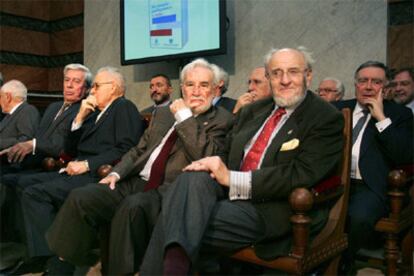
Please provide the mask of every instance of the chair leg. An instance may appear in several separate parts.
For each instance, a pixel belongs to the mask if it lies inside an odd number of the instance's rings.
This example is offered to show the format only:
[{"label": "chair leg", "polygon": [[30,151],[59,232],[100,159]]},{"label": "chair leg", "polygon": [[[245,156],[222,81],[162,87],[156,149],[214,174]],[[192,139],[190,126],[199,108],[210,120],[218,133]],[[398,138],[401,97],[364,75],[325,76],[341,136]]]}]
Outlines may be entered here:
[{"label": "chair leg", "polygon": [[398,275],[397,274],[397,262],[399,258],[399,255],[398,238],[396,234],[387,233],[385,243],[384,249],[385,251],[385,258],[387,265],[387,275],[392,276]]},{"label": "chair leg", "polygon": [[338,271],[339,263],[341,259],[341,255],[338,256],[331,260],[329,264],[324,273],[324,275],[328,276],[331,275],[338,275]]},{"label": "chair leg", "polygon": [[413,232],[409,231],[404,238],[401,244],[402,258],[402,263],[405,269],[407,269],[408,275],[413,275],[413,264],[414,260],[413,249],[414,240],[413,239]]}]

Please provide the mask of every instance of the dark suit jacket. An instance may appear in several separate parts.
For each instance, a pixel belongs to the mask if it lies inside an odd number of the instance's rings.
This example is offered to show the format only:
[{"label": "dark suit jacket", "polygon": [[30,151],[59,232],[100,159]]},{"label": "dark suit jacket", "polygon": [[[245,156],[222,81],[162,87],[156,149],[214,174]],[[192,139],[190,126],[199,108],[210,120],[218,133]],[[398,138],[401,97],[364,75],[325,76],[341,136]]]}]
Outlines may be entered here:
[{"label": "dark suit jacket", "polygon": [[93,175],[102,164],[113,164],[118,161],[130,148],[137,144],[144,131],[144,123],[135,105],[130,101],[122,97],[120,97],[113,102],[96,123],[95,121],[100,111],[95,111],[92,115],[87,118],[81,128],[75,131],[70,133],[65,146],[65,152],[79,160],[88,160],[90,170]]},{"label": "dark suit jacket", "polygon": [[[288,253],[290,246],[291,233],[290,218],[292,212],[288,202],[288,198],[293,189],[300,187],[310,188],[333,173],[341,158],[343,139],[342,133],[343,127],[343,117],[333,106],[308,91],[304,100],[294,111],[272,141],[266,152],[260,169],[252,171],[252,202],[264,219],[265,236],[256,246],[256,253],[263,258],[269,258]],[[230,138],[231,144],[228,160],[228,167],[233,170],[239,170],[243,157],[244,148],[261,126],[274,108],[274,100],[269,97],[246,106],[239,112]],[[311,213],[313,226],[323,225],[327,217],[327,210],[319,209]],[[281,152],[281,145],[293,139],[298,139],[299,145],[295,148]]]},{"label": "dark suit jacket", "polygon": [[[385,204],[387,187],[387,177],[390,170],[393,166],[413,163],[413,115],[410,109],[390,101],[384,100],[383,104],[385,116],[391,119],[392,124],[380,133],[375,126],[376,121],[372,116],[365,130],[362,137],[360,152],[359,166],[362,178],[368,186]],[[346,108],[354,109],[356,105],[356,99],[334,103],[339,109]]]},{"label": "dark suit jacket", "polygon": [[[222,109],[212,107],[206,112],[196,117],[191,117],[180,123],[175,126],[177,132],[178,138],[169,155],[166,167],[165,182],[172,182],[181,172],[182,168],[191,162],[206,156],[215,155],[222,155],[225,147],[225,137],[232,125],[233,119],[232,115]],[[170,128],[172,127],[175,121],[174,115],[170,111],[169,107],[159,107],[156,113],[144,135],[137,146],[131,149],[128,153],[123,156],[121,161],[118,165],[114,167],[113,171],[118,173],[122,179],[130,176],[139,174],[144,167],[153,151],[161,142]]]},{"label": "dark suit jacket", "polygon": [[38,110],[33,106],[25,102],[14,111],[12,115],[4,117],[0,124],[0,150],[10,147],[19,142],[26,141],[32,139],[38,126],[40,117]]},{"label": "dark suit jacket", "polygon": [[233,112],[234,106],[235,106],[237,101],[236,100],[231,98],[225,97],[222,96],[219,100],[215,105],[215,106],[219,106],[225,109],[231,113]]},{"label": "dark suit jacket", "polygon": [[43,116],[38,129],[35,136],[36,140],[36,154],[41,154],[39,155],[46,156],[59,157],[59,154],[61,154],[64,148],[64,142],[67,136],[70,132],[72,122],[76,115],[78,111],[80,106],[80,102],[73,104],[63,112],[60,116],[55,119],[56,116],[63,104],[63,101],[58,101],[50,104],[46,110]]}]

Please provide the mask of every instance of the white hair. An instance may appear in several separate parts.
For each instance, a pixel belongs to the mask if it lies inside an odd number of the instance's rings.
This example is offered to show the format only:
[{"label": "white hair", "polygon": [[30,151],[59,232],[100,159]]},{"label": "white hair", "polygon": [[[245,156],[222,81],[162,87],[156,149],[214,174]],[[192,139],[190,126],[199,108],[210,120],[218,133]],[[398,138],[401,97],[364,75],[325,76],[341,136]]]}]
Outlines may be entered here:
[{"label": "white hair", "polygon": [[97,71],[97,75],[98,74],[102,72],[107,72],[114,77],[117,81],[120,88],[122,94],[125,94],[126,90],[126,82],[124,76],[123,76],[118,68],[110,66],[104,66],[106,67],[102,67]]},{"label": "white hair", "polygon": [[331,81],[335,82],[336,86],[336,90],[337,88],[339,95],[340,93],[341,100],[344,95],[345,91],[345,89],[344,85],[339,79],[332,77],[327,77],[325,78],[320,82],[327,81]]},{"label": "white hair", "polygon": [[86,86],[86,88],[90,88],[92,83],[92,74],[89,69],[85,66],[81,64],[77,63],[73,63],[65,66],[63,73],[64,73],[64,77],[66,75],[67,71],[72,70],[84,71],[84,78]]},{"label": "white hair", "polygon": [[312,70],[312,64],[315,62],[313,58],[312,59],[312,54],[311,52],[307,50],[307,48],[303,46],[299,46],[296,48],[276,48],[272,49],[265,55],[264,59],[265,69],[269,68],[268,67],[269,62],[270,62],[273,55],[277,52],[283,50],[295,50],[301,53],[303,56],[304,57],[307,69]]},{"label": "white hair", "polygon": [[13,98],[18,98],[24,101],[26,101],[27,97],[27,89],[25,85],[20,81],[16,80],[11,80],[7,82],[1,87],[1,91],[4,93],[7,92],[11,94]]},{"label": "white hair", "polygon": [[213,73],[213,83],[214,85],[218,85],[220,80],[219,81],[218,71],[216,67],[214,66],[219,67],[210,63],[206,60],[202,58],[199,58],[194,60],[186,65],[185,65],[180,74],[180,82],[183,83],[185,78],[188,71],[193,69],[197,67],[200,67],[205,68],[209,70]]}]

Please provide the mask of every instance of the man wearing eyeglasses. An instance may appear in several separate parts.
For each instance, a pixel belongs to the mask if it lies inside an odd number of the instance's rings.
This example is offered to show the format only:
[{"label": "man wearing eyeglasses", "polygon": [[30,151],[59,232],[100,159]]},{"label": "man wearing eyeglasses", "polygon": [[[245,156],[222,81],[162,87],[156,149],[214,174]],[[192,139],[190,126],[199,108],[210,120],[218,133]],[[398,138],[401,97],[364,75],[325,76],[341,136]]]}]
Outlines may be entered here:
[{"label": "man wearing eyeglasses", "polygon": [[316,91],[321,98],[328,102],[333,102],[337,101],[342,100],[343,97],[345,92],[345,88],[341,81],[335,78],[329,77],[323,79],[320,83],[318,88]]},{"label": "man wearing eyeglasses", "polygon": [[97,169],[104,164],[114,164],[132,147],[137,144],[144,130],[144,123],[135,105],[124,97],[126,88],[124,78],[117,68],[110,67],[103,67],[98,71],[88,97],[82,101],[80,108],[72,124],[71,132],[66,141],[65,150],[66,154],[73,157],[73,161],[69,162],[66,167],[58,172],[42,173],[21,177],[18,182],[19,187],[26,187],[22,193],[21,199],[27,240],[28,252],[30,259],[15,274],[44,271],[43,267],[49,257],[53,255],[50,251],[45,239],[45,234],[52,222],[58,210],[71,190],[99,180]]},{"label": "man wearing eyeglasses", "polygon": [[[312,92],[307,90],[312,78],[311,58],[309,53],[303,48],[294,49],[286,48],[271,51],[266,57],[266,74],[273,96],[257,101],[242,108],[236,117],[235,126],[228,137],[229,153],[226,164],[217,156],[208,157],[191,163],[172,185],[168,194],[163,198],[161,215],[156,225],[139,273],[141,275],[187,275],[191,266],[195,267],[203,253],[211,252],[209,257],[216,256],[220,253],[229,254],[237,249],[253,245],[259,257],[268,259],[288,252],[291,244],[289,218],[292,212],[287,199],[294,188],[306,186],[310,188],[330,174],[341,159],[343,119],[340,113],[331,105],[322,100]],[[312,228],[317,229],[325,223],[328,210],[322,207],[312,213]]]},{"label": "man wearing eyeglasses", "polygon": [[404,68],[397,71],[392,82],[394,85],[394,101],[398,103],[406,106],[414,112],[414,68]]},{"label": "man wearing eyeglasses", "polygon": [[412,163],[413,157],[413,114],[408,108],[398,105],[391,101],[383,100],[382,90],[388,82],[389,75],[387,67],[383,63],[375,61],[367,61],[359,66],[355,73],[355,91],[356,99],[344,101],[336,103],[337,107],[341,109],[347,107],[353,109],[353,140],[351,170],[351,192],[348,210],[349,220],[349,250],[347,260],[348,269],[352,269],[352,260],[358,249],[369,243],[370,238],[374,236],[374,227],[377,220],[386,214],[386,197],[387,177],[390,170],[393,166]]}]

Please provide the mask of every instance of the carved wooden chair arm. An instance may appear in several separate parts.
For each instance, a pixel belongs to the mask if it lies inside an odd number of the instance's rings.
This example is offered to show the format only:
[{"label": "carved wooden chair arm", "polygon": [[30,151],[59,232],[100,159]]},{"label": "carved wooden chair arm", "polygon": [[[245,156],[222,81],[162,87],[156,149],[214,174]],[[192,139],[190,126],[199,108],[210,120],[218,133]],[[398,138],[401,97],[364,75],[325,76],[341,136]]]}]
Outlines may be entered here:
[{"label": "carved wooden chair arm", "polygon": [[312,193],[308,189],[304,188],[296,188],[291,194],[289,198],[289,202],[294,212],[290,220],[292,224],[293,236],[292,255],[297,256],[303,256],[308,245],[309,237],[309,228],[311,220],[309,216],[308,217],[306,213],[313,207],[313,201],[314,201]]}]

